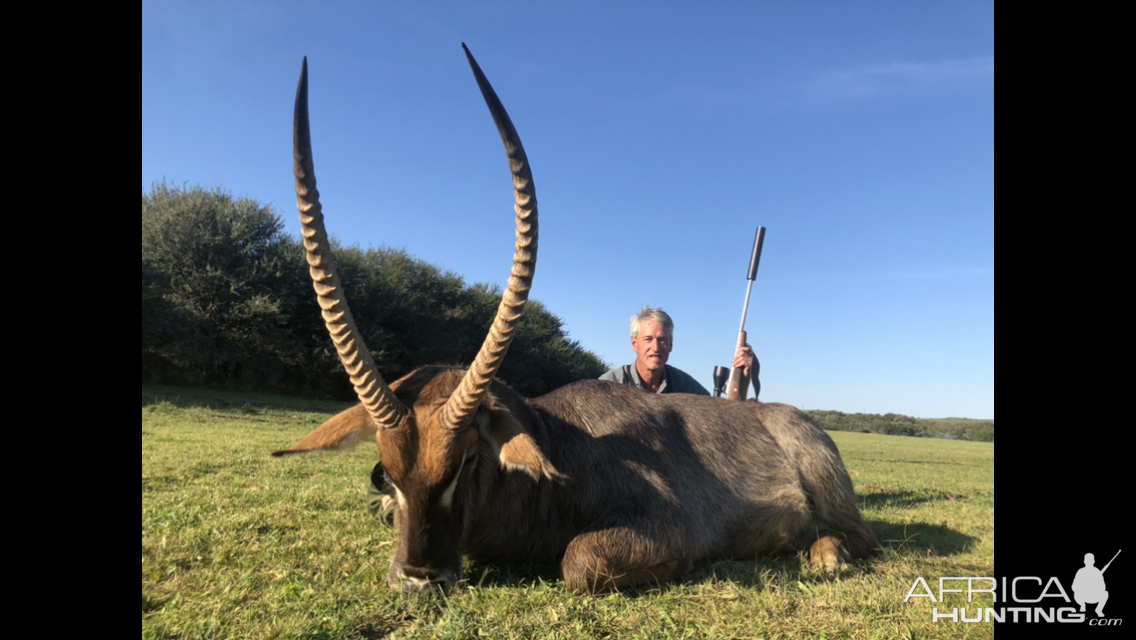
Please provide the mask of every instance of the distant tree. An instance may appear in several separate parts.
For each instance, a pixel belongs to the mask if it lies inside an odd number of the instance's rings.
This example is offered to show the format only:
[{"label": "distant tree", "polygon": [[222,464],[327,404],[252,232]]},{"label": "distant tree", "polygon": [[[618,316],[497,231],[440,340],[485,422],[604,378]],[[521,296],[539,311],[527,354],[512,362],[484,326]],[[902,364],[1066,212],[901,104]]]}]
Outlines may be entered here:
[{"label": "distant tree", "polygon": [[847,413],[828,410],[809,410],[805,412],[822,428],[832,430],[844,430],[908,436],[993,441],[994,421],[973,420],[956,418],[934,419],[926,419],[892,413],[881,414]]},{"label": "distant tree", "polygon": [[984,425],[975,429],[971,435],[971,439],[975,441],[986,442],[994,442],[994,427],[991,425]]},{"label": "distant tree", "polygon": [[143,374],[172,370],[203,379],[259,377],[253,384],[272,383],[281,360],[295,359],[295,345],[288,340],[287,315],[279,297],[289,277],[295,277],[296,255],[288,256],[288,243],[283,243],[281,219],[272,209],[247,198],[235,198],[221,188],[177,187],[163,181],[142,195],[143,353]]}]

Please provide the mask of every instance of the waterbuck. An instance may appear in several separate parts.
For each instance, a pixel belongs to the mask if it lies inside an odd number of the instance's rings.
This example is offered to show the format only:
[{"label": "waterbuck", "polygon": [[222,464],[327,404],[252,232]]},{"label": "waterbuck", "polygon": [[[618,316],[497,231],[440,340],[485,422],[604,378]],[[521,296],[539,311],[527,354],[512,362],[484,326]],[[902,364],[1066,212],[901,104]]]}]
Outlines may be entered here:
[{"label": "waterbuck", "polygon": [[470,368],[424,366],[388,386],[377,371],[355,327],[335,271],[313,174],[307,103],[307,64],[305,59],[295,102],[294,141],[296,188],[308,263],[325,322],[362,403],[325,423],[283,454],[346,448],[375,435],[382,464],[395,488],[398,543],[387,577],[389,585],[420,594],[451,589],[462,577],[463,556],[490,561],[560,560],[565,584],[574,591],[594,593],[677,578],[697,560],[712,556],[739,557],[808,550],[812,561],[831,571],[879,546],[857,509],[852,484],[833,442],[801,412],[787,405],[740,402],[684,394],[656,395],[604,381],[581,381],[529,401],[494,378],[524,308],[534,271],[537,247],[537,213],[535,191],[527,158],[510,118],[467,48],[466,55],[505,145],[515,189],[517,233],[513,269],[490,333]]}]

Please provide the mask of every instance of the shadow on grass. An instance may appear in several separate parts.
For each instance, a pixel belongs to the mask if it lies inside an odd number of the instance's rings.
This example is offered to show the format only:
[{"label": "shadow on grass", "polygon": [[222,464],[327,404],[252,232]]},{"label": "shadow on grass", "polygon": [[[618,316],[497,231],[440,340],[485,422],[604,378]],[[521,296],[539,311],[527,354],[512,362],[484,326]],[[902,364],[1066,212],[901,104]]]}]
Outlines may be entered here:
[{"label": "shadow on grass", "polygon": [[[728,582],[744,588],[760,591],[766,588],[771,581],[794,584],[830,581],[832,577],[812,567],[799,554],[785,553],[750,559],[709,558],[695,563],[689,572],[677,580],[624,588],[618,591],[622,596],[633,598],[658,595],[660,589],[682,588],[719,582]],[[558,563],[501,564],[471,561],[467,567],[466,587],[507,588],[522,588],[542,584],[561,589],[565,588]],[[853,562],[850,570],[872,563],[869,559]]]},{"label": "shadow on grass", "polygon": [[924,523],[912,523],[904,525],[876,521],[869,524],[884,547],[894,549],[901,554],[916,551],[924,551],[940,556],[947,556],[967,552],[978,542],[977,538],[957,532],[944,525],[936,525]]},{"label": "shadow on grass", "polygon": [[367,614],[356,620],[357,628],[359,635],[366,640],[377,640],[388,637],[414,620],[414,616],[406,613],[400,613],[392,615]]},{"label": "shadow on grass", "polygon": [[[714,581],[728,581],[749,589],[762,590],[775,580],[782,583],[805,585],[833,580],[833,576],[810,565],[805,553],[761,556],[752,560],[713,559],[696,563],[692,570],[681,582],[686,585]],[[870,521],[869,525],[884,549],[891,549],[901,555],[926,555],[947,556],[968,552],[979,540],[944,526],[919,523],[897,525],[880,521]],[[870,570],[880,556],[852,560],[846,571],[854,573]]]},{"label": "shadow on grass", "polygon": [[[746,559],[710,558],[698,562],[678,581],[623,589],[620,593],[631,598],[654,593],[670,584],[691,585],[721,581],[730,582],[749,589],[763,590],[773,579],[783,582],[806,584],[829,581],[832,577],[810,566],[802,554],[785,553]],[[901,555],[930,553],[939,556],[948,556],[967,552],[978,542],[977,538],[960,533],[945,526],[920,523],[900,525],[874,520],[869,525],[885,549],[892,549]],[[470,586],[501,588],[522,588],[537,584],[544,584],[564,588],[559,565],[554,563],[503,564],[471,561],[467,568],[466,583]],[[871,566],[873,558],[850,562],[849,570],[855,572]]]},{"label": "shadow on grass", "polygon": [[142,595],[142,614],[160,610],[167,600],[163,599],[154,598],[148,595],[143,590]]},{"label": "shadow on grass", "polygon": [[337,413],[349,407],[352,403],[340,401],[277,395],[195,387],[178,387],[158,385],[141,385],[141,408],[169,405],[179,408],[206,408],[222,410],[246,410],[251,413],[266,409],[279,410],[330,413]]},{"label": "shadow on grass", "polygon": [[858,497],[858,503],[863,507],[878,507],[887,506],[905,508],[929,502],[962,500],[966,499],[966,496],[929,488],[925,488],[914,490],[899,490],[881,487],[874,485],[869,485],[864,489],[868,492]]},{"label": "shadow on grass", "polygon": [[525,587],[536,584],[552,585],[563,581],[559,564],[554,562],[533,562],[509,564],[480,561],[470,561],[466,568],[465,581],[468,586],[489,587]]},{"label": "shadow on grass", "polygon": [[[467,567],[466,588],[475,587],[511,589],[522,589],[537,585],[546,585],[557,590],[567,590],[563,580],[559,564],[551,562],[541,563],[501,564],[471,561]],[[727,579],[742,583],[752,579],[754,561],[729,562],[708,560],[695,565],[694,569],[679,580],[624,588],[618,591],[622,596],[632,598],[657,594],[659,589],[674,585],[708,582],[717,579]],[[744,580],[723,574],[722,564],[733,564],[747,568],[726,572],[732,574],[745,575]]]}]

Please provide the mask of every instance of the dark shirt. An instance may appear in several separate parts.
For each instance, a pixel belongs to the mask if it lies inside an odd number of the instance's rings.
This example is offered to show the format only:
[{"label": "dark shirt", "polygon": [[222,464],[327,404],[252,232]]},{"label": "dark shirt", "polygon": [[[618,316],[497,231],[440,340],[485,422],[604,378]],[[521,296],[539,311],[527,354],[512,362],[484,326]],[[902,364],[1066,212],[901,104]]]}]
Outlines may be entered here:
[{"label": "dark shirt", "polygon": [[[665,369],[663,381],[657,393],[687,393],[710,396],[710,394],[704,387],[688,374],[670,365],[664,365]],[[635,363],[612,369],[602,375],[599,379],[637,387],[649,391],[639,375]]]}]

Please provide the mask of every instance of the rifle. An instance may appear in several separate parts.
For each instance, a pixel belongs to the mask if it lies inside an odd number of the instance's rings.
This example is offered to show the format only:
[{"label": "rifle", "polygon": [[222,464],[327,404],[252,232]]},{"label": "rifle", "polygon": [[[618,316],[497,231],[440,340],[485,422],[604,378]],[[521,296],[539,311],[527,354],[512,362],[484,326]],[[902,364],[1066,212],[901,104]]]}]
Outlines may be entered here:
[{"label": "rifle", "polygon": [[1118,550],[1117,554],[1115,554],[1113,558],[1109,561],[1101,571],[1102,575],[1104,573],[1111,564],[1116,558],[1122,550]]},{"label": "rifle", "polygon": [[[761,255],[765,232],[765,228],[758,226],[756,233],[747,276],[748,283],[735,352],[746,345],[747,339],[747,334],[745,330],[745,323],[752,290],[753,283],[756,277]],[[733,368],[728,387],[727,400],[745,400],[749,381],[748,377],[744,373],[744,368]]]}]

